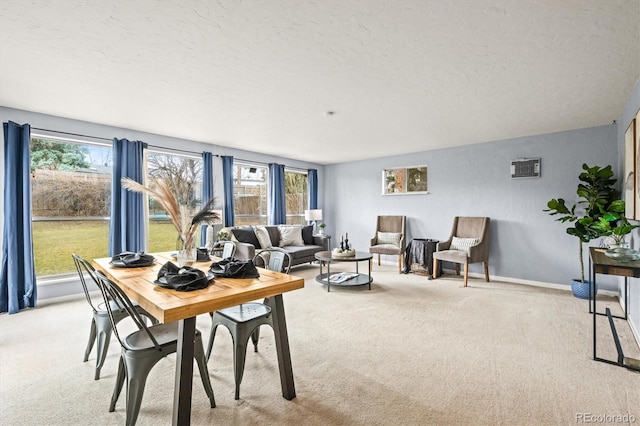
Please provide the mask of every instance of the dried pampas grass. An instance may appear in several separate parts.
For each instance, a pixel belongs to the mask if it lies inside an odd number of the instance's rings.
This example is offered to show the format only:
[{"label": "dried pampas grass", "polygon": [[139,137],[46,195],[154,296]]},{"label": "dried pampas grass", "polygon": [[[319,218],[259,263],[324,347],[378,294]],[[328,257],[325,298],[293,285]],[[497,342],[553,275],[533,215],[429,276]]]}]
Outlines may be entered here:
[{"label": "dried pampas grass", "polygon": [[197,212],[192,216],[189,214],[191,209],[186,205],[180,204],[170,188],[169,182],[161,178],[150,178],[148,186],[143,185],[129,178],[122,178],[121,181],[123,187],[131,191],[143,193],[151,196],[162,205],[179,234],[185,247],[193,247],[193,238],[199,224],[206,223],[211,223],[220,219],[219,214],[212,210],[215,203],[215,197],[210,200]]}]

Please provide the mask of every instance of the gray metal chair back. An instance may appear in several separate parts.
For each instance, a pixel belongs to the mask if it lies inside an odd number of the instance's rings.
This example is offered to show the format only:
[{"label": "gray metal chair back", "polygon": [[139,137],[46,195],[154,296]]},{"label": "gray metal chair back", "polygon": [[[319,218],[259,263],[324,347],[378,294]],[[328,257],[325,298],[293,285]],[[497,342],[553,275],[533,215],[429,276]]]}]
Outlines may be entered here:
[{"label": "gray metal chair back", "polygon": [[254,264],[259,265],[264,265],[265,268],[274,271],[283,272],[289,275],[292,263],[292,258],[290,254],[281,248],[275,247],[264,249],[253,257]]},{"label": "gray metal chair back", "polygon": [[[86,299],[90,306],[93,314],[90,329],[90,334],[83,361],[87,362],[94,345],[97,341],[96,365],[94,375],[95,380],[99,379],[101,369],[104,365],[113,328],[109,316],[105,303],[95,303],[91,297],[86,277],[90,277],[92,282],[99,288],[95,270],[89,262],[76,254],[72,255]],[[119,306],[112,300],[110,300],[113,316],[116,323],[129,316],[124,307]],[[139,306],[135,305],[135,308],[138,313],[148,318],[154,324],[158,322],[156,319]]]},{"label": "gray metal chair back", "polygon": [[[117,285],[110,280],[100,271],[96,271],[97,282],[105,301],[112,300],[122,306],[139,330],[125,336],[118,333],[116,318],[113,311],[107,302],[107,308],[114,332],[122,348],[118,371],[109,411],[115,411],[115,406],[125,381],[127,381],[126,392],[126,425],[134,425],[138,416],[147,377],[151,369],[163,358],[172,353],[176,352],[179,333],[177,322],[165,324],[159,324],[148,327],[130,299]],[[198,365],[203,384],[210,401],[211,408],[215,408],[215,401],[207,367],[200,331],[196,330],[194,345],[194,357]]]},{"label": "gray metal chair back", "polygon": [[221,257],[224,259],[231,258],[235,255],[236,250],[236,246],[234,242],[230,241],[228,241],[224,243]]}]

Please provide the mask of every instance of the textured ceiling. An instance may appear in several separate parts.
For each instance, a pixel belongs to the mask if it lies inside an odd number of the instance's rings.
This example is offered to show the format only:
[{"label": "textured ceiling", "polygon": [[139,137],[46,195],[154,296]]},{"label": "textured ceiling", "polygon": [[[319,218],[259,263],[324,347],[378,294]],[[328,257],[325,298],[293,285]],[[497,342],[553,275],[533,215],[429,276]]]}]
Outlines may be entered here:
[{"label": "textured ceiling", "polygon": [[640,73],[640,0],[429,0],[423,1],[379,0],[159,1],[28,1],[0,0],[0,105],[326,164],[609,124],[619,117]]}]

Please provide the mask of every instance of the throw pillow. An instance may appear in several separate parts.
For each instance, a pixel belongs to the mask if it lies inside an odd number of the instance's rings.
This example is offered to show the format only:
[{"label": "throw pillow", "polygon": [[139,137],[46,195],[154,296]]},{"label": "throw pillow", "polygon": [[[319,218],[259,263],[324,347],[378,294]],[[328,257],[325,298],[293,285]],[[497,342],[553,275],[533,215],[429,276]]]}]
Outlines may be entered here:
[{"label": "throw pillow", "polygon": [[377,235],[377,243],[380,244],[390,244],[394,245],[399,246],[402,235],[401,233],[383,232],[378,232]]},{"label": "throw pillow", "polygon": [[302,227],[294,225],[279,225],[278,228],[280,235],[280,247],[291,246],[303,246],[304,242],[302,238]]},{"label": "throw pillow", "polygon": [[451,250],[455,250],[466,251],[468,256],[470,253],[470,247],[475,246],[479,244],[480,240],[479,238],[460,238],[454,236],[452,240],[451,244],[449,248]]},{"label": "throw pillow", "polygon": [[255,230],[255,234],[259,242],[260,246],[260,248],[264,249],[272,247],[272,244],[271,239],[267,230],[264,226],[256,226]]},{"label": "throw pillow", "polygon": [[262,248],[256,236],[255,230],[251,227],[245,227],[243,228],[233,228],[232,232],[235,238],[240,242],[251,244],[256,248]]},{"label": "throw pillow", "polygon": [[308,225],[310,226],[304,226],[302,229],[302,238],[305,245],[312,245],[314,244],[313,233],[313,225]]}]

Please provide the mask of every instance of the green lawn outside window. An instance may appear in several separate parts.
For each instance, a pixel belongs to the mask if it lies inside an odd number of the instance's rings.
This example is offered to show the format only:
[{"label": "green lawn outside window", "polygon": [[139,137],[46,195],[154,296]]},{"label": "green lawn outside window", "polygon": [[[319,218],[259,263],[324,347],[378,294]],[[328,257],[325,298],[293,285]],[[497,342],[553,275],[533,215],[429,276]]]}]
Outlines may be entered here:
[{"label": "green lawn outside window", "polygon": [[[70,254],[75,253],[88,260],[108,256],[109,221],[38,221],[33,223],[33,235],[36,275],[40,277],[77,272]],[[177,234],[173,224],[166,222],[151,222],[149,226],[149,252],[171,251],[176,249]]]}]

